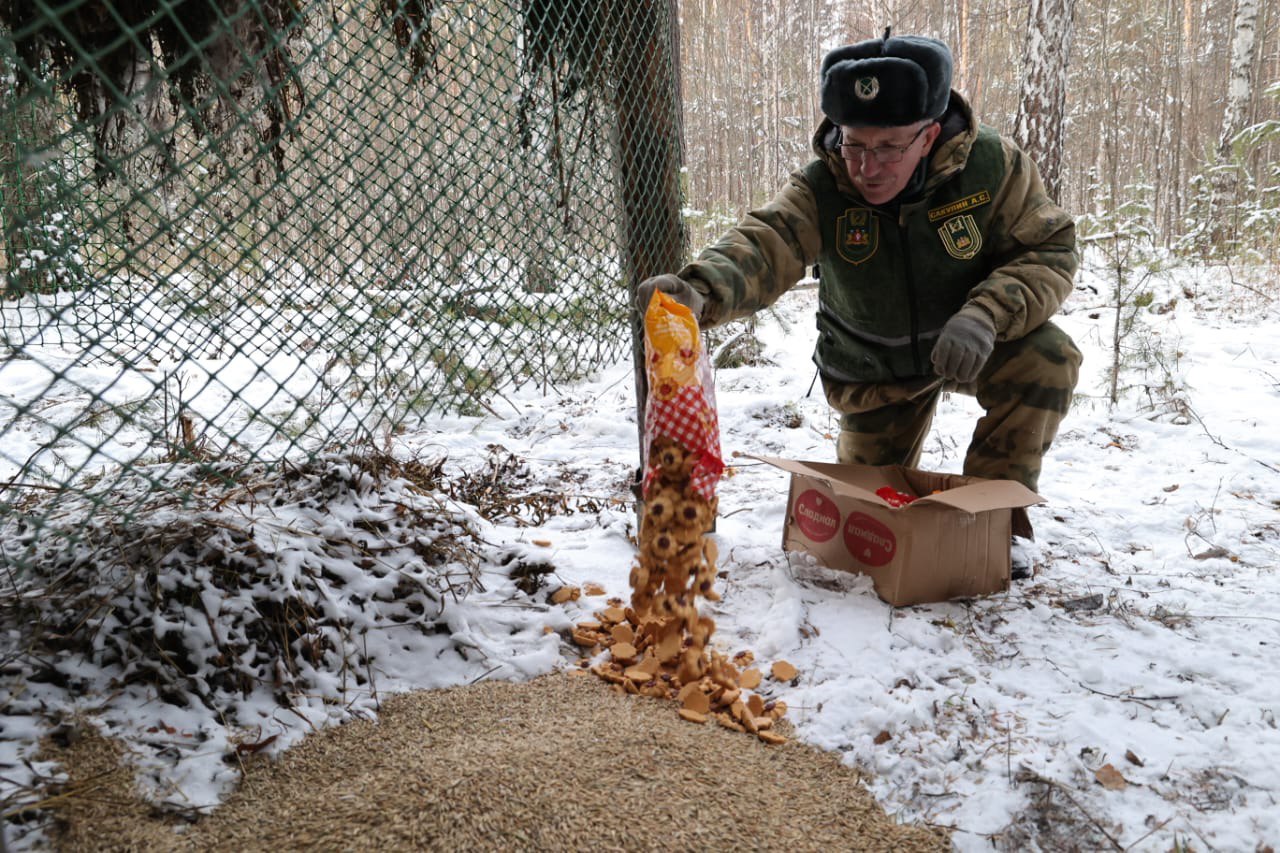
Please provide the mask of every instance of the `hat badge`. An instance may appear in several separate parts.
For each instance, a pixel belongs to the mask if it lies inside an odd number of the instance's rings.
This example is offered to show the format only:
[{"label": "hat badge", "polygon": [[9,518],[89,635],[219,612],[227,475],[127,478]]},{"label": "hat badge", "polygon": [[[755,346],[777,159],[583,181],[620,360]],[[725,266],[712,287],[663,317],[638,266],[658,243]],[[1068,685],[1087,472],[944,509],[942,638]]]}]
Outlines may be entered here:
[{"label": "hat badge", "polygon": [[874,99],[878,95],[880,88],[878,78],[871,76],[866,76],[856,79],[854,86],[854,92],[857,98],[864,101],[869,101]]}]

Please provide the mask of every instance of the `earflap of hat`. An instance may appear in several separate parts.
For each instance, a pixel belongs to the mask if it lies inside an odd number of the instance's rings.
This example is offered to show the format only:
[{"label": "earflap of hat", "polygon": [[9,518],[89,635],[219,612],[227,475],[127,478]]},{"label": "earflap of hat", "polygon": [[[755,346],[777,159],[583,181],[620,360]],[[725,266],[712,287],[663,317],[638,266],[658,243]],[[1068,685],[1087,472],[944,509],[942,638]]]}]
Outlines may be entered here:
[{"label": "earflap of hat", "polygon": [[888,56],[845,59],[831,65],[822,78],[821,111],[837,125],[891,127],[908,125],[930,117],[929,102],[929,81],[921,65],[910,59]]}]

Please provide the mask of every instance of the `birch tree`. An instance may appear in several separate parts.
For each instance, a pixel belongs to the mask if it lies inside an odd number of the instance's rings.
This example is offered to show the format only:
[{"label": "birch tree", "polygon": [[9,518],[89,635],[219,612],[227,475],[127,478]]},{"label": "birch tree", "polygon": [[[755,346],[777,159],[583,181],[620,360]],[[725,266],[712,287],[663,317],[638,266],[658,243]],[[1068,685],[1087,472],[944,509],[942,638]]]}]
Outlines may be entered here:
[{"label": "birch tree", "polygon": [[1214,245],[1221,247],[1234,240],[1237,235],[1238,206],[1240,199],[1240,168],[1233,153],[1233,141],[1245,125],[1249,105],[1252,99],[1252,73],[1254,60],[1255,34],[1258,15],[1258,0],[1237,0],[1234,18],[1232,46],[1222,127],[1217,149],[1218,163],[1214,169],[1211,184],[1213,188],[1213,222],[1211,231]]},{"label": "birch tree", "polygon": [[1075,0],[1031,0],[1028,9],[1028,21],[1023,57],[1023,85],[1014,131],[1016,141],[1038,165],[1048,194],[1055,199],[1059,198],[1062,185],[1063,124],[1065,111],[1067,72],[1072,42]]},{"label": "birch tree", "polygon": [[1232,159],[1232,142],[1246,124],[1248,108],[1253,96],[1252,85],[1252,72],[1254,64],[1255,34],[1259,9],[1259,0],[1238,0],[1234,20],[1234,33],[1222,130],[1218,148],[1220,159],[1226,161]]}]

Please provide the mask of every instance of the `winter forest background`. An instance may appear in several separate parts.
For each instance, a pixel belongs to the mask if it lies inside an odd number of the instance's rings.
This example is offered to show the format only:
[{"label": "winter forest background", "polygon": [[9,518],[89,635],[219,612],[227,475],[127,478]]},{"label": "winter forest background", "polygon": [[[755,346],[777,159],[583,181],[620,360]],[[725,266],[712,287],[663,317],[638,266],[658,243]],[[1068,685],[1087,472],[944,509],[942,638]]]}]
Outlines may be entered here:
[{"label": "winter forest background", "polygon": [[[1259,0],[1035,0],[1026,4],[972,0],[674,0],[613,10],[579,0],[526,0],[519,4],[385,0],[323,8],[265,0],[259,4],[230,4],[184,36],[165,24],[168,5],[148,1],[123,18],[102,3],[72,4],[70,44],[51,49],[40,40],[55,29],[21,3],[0,11],[0,30],[38,34],[6,45],[5,77],[22,61],[60,93],[26,86],[21,72],[0,117],[5,239],[0,259],[11,292],[38,289],[42,277],[66,288],[78,268],[104,262],[106,271],[222,273],[263,256],[297,262],[327,281],[341,280],[353,264],[377,277],[457,278],[476,242],[467,225],[485,213],[523,218],[516,260],[528,291],[581,282],[560,254],[608,254],[616,229],[590,216],[608,186],[618,124],[682,145],[686,251],[697,252],[749,207],[765,200],[809,154],[809,137],[818,117],[816,70],[826,49],[893,31],[937,36],[953,47],[956,88],[970,99],[982,120],[1017,138],[1037,158],[1047,183],[1088,234],[1122,232],[1186,254],[1272,262],[1280,223],[1280,9]],[[645,37],[662,55],[666,15],[678,15],[679,95],[669,122],[658,94],[632,82]],[[203,24],[209,33],[199,62],[183,54]],[[636,197],[635,204],[652,210],[671,201],[662,194]],[[617,115],[639,100],[653,101],[650,109]]]},{"label": "winter forest background", "polygon": [[[1086,233],[1124,228],[1149,234],[1157,245],[1193,254],[1275,260],[1280,186],[1277,164],[1280,120],[1280,6],[1251,0],[1128,2],[1121,0],[1036,0],[1027,4],[970,0],[842,2],[838,0],[682,0],[681,6],[684,115],[690,204],[706,212],[692,244],[703,246],[743,209],[768,197],[790,170],[806,159],[818,101],[814,75],[824,51],[838,44],[878,36],[890,23],[898,34],[918,33],[939,37],[953,47],[956,88],[972,101],[980,118],[1037,152],[1048,183],[1056,171],[1060,202],[1083,219]],[[1061,164],[1056,169],[1049,154],[1061,145]]]}]

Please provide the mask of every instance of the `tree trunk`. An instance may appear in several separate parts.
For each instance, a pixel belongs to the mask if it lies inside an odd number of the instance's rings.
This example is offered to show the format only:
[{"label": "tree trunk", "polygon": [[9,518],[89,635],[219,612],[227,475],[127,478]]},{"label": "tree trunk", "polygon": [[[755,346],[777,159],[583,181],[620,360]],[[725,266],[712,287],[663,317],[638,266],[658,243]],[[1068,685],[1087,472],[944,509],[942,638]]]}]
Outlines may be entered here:
[{"label": "tree trunk", "polygon": [[1249,105],[1252,98],[1252,72],[1254,63],[1255,33],[1259,8],[1258,0],[1238,0],[1234,21],[1234,34],[1227,88],[1226,104],[1218,150],[1220,158],[1224,163],[1232,159],[1232,140],[1245,126]]},{"label": "tree trunk", "polygon": [[1015,139],[1037,164],[1050,198],[1059,199],[1062,187],[1062,136],[1069,57],[1071,49],[1075,0],[1031,0],[1029,5],[1027,32],[1023,56],[1024,77],[1021,98],[1015,124]]},{"label": "tree trunk", "polygon": [[1240,169],[1234,154],[1232,140],[1244,128],[1252,95],[1252,74],[1255,44],[1255,32],[1258,14],[1258,0],[1237,0],[1233,28],[1231,59],[1227,80],[1226,103],[1217,153],[1218,163],[1212,177],[1213,197],[1213,245],[1226,248],[1228,253],[1237,236],[1236,221],[1240,190]]},{"label": "tree trunk", "polygon": [[0,261],[0,298],[15,298],[32,292],[51,292],[60,285],[48,275],[49,268],[56,267],[58,251],[65,239],[73,237],[67,226],[53,225],[53,217],[64,213],[63,189],[59,185],[63,168],[56,128],[57,119],[50,99],[34,97],[35,85],[30,84],[21,96],[12,85],[0,100],[0,199],[3,257]]}]

